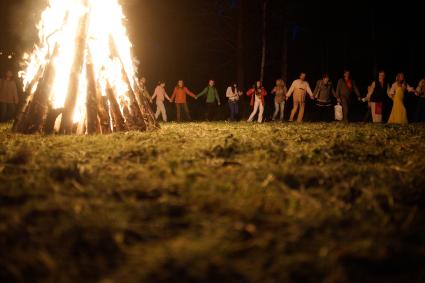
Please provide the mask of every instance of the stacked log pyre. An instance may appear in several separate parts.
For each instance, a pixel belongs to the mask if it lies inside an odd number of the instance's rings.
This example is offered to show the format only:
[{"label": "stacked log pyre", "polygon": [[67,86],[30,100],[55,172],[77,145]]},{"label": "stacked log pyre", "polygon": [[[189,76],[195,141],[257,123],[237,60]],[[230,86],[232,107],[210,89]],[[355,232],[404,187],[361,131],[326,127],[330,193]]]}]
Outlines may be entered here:
[{"label": "stacked log pyre", "polygon": [[[127,73],[123,61],[118,52],[113,38],[110,37],[111,58],[119,61],[121,65],[122,81],[127,84],[128,90],[125,99],[120,99],[111,83],[106,78],[106,88],[96,77],[95,70],[92,59],[92,53],[96,50],[89,50],[87,34],[89,19],[89,12],[79,20],[75,51],[65,102],[63,108],[54,108],[49,98],[52,94],[55,75],[55,68],[54,61],[58,54],[60,48],[56,45],[44,64],[40,65],[39,69],[34,78],[26,88],[27,99],[19,111],[13,126],[13,131],[18,133],[29,134],[39,133],[44,134],[107,134],[115,132],[132,131],[146,131],[158,129],[159,127],[149,103],[149,98],[144,97],[137,79],[132,75]],[[77,103],[78,95],[84,92],[86,109],[84,117],[75,124],[73,118]],[[81,74],[85,74],[87,83],[85,89],[80,89]]]}]

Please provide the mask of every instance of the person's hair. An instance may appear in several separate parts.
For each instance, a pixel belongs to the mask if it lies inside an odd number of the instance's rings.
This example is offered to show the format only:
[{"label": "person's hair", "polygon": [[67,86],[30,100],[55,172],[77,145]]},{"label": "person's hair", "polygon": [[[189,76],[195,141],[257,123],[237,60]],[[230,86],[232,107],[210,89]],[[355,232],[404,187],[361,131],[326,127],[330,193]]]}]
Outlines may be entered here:
[{"label": "person's hair", "polygon": [[329,79],[330,78],[328,73],[324,73],[322,76],[322,79],[327,79],[325,78]]},{"label": "person's hair", "polygon": [[232,82],[231,85],[232,92],[235,93],[236,91],[235,84],[237,88],[237,83],[236,82]]},{"label": "person's hair", "polygon": [[307,74],[305,71],[301,71],[299,75],[300,75],[300,76],[304,74],[304,75],[308,75]]},{"label": "person's hair", "polygon": [[160,80],[160,82],[159,80],[157,85],[159,86],[163,84],[164,83],[166,83],[164,81]]},{"label": "person's hair", "polygon": [[401,76],[403,76],[405,80],[405,74],[402,72],[398,72],[400,73],[397,73],[396,77],[396,81],[398,81]]},{"label": "person's hair", "polygon": [[377,82],[379,79],[379,75],[382,74],[386,75],[386,72],[383,70],[379,70],[376,78]]},{"label": "person's hair", "polygon": [[276,82],[276,87],[282,89],[284,88],[285,83],[283,79],[277,79]]}]

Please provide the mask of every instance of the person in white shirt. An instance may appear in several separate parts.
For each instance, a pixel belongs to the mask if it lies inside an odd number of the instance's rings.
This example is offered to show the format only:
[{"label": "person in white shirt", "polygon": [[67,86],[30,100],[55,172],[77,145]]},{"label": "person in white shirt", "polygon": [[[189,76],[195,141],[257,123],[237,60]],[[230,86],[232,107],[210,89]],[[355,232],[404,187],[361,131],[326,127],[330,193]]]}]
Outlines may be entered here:
[{"label": "person in white shirt", "polygon": [[267,92],[263,86],[261,81],[257,81],[255,85],[247,92],[247,96],[251,97],[251,101],[250,104],[252,108],[253,106],[253,110],[248,120],[248,122],[252,122],[253,121],[255,116],[258,112],[258,123],[262,123],[263,121],[263,117],[265,102],[265,96],[267,96]]},{"label": "person in white shirt", "polygon": [[156,97],[156,102],[157,110],[155,116],[156,119],[158,119],[160,114],[162,115],[163,122],[167,122],[167,115],[164,103],[165,99],[167,99],[170,103],[171,101],[170,97],[167,94],[165,88],[165,83],[161,81],[160,81],[157,86],[155,90],[154,94],[151,99],[151,103]]},{"label": "person in white shirt", "polygon": [[239,111],[239,102],[240,98],[243,94],[243,93],[238,87],[236,83],[233,83],[232,85],[228,87],[226,92],[226,96],[228,99],[229,106],[230,110],[230,116],[229,121],[233,122],[237,120],[238,119]]},{"label": "person in white shirt", "polygon": [[305,109],[305,99],[307,92],[311,99],[315,99],[313,93],[307,81],[305,81],[306,77],[306,73],[302,72],[299,79],[294,81],[286,95],[286,99],[289,99],[293,93],[293,108],[291,113],[290,120],[292,123],[297,112],[298,114],[297,122],[302,122],[303,120]]}]

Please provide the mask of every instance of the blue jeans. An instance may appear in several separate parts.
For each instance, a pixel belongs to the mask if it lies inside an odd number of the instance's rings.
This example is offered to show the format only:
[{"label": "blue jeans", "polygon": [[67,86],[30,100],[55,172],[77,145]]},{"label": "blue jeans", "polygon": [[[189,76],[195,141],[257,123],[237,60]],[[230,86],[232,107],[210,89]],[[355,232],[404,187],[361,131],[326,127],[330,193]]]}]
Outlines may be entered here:
[{"label": "blue jeans", "polygon": [[236,121],[237,117],[238,119],[239,111],[239,103],[237,102],[233,102],[229,101],[230,115],[230,121]]}]

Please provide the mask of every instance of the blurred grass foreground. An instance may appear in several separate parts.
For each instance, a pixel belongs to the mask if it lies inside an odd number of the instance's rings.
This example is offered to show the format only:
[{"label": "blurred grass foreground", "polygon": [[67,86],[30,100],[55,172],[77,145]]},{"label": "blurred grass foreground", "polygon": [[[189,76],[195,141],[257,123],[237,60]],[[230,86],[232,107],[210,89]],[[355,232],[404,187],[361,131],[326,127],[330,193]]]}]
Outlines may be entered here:
[{"label": "blurred grass foreground", "polygon": [[162,130],[151,133],[127,133],[102,136],[26,136],[11,133],[8,125],[0,125],[0,282],[98,282],[102,283],[149,282],[263,282],[327,282],[425,282],[425,125],[402,126],[352,124],[267,124],[189,123],[163,125]]}]

